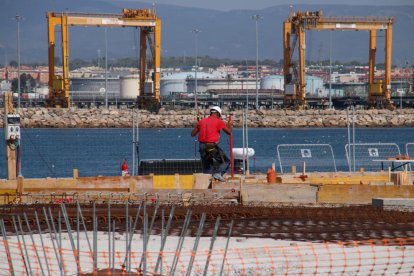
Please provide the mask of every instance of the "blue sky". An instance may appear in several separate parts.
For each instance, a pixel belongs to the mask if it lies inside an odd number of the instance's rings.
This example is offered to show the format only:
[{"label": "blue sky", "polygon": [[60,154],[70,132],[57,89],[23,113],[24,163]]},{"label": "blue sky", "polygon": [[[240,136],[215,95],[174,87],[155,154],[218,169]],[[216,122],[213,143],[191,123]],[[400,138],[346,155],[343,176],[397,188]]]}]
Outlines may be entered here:
[{"label": "blue sky", "polygon": [[131,1],[136,1],[160,4],[167,4],[191,7],[206,8],[225,11],[236,9],[264,9],[271,6],[293,4],[293,5],[308,4],[335,4],[358,5],[370,5],[374,6],[385,5],[414,5],[414,0],[128,0]]}]

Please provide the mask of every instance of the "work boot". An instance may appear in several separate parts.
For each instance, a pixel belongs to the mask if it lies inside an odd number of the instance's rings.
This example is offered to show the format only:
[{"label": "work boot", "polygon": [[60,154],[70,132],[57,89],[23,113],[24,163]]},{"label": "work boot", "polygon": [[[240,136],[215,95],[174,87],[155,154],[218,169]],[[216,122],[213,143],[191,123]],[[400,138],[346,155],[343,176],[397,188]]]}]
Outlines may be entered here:
[{"label": "work boot", "polygon": [[217,173],[213,175],[213,178],[218,181],[222,182],[226,182],[225,178],[223,178],[223,176],[221,174]]}]

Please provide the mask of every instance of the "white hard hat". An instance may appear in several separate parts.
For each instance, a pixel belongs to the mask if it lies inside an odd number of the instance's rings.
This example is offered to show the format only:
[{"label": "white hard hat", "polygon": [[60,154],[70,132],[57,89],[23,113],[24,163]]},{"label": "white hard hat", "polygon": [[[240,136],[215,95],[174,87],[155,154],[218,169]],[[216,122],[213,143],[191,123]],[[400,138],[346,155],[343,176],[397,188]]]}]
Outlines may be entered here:
[{"label": "white hard hat", "polygon": [[218,106],[214,106],[210,108],[210,112],[217,112],[221,115],[220,116],[222,115],[222,111],[220,107]]}]

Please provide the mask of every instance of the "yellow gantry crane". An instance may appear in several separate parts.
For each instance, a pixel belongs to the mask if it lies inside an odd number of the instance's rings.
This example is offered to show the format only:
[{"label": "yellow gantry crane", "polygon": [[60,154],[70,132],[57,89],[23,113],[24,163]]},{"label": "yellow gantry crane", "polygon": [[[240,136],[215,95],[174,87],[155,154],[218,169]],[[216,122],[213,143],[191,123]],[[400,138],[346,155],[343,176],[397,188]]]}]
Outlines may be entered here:
[{"label": "yellow gantry crane", "polygon": [[[348,17],[332,16],[324,16],[322,11],[311,12],[306,11],[304,12],[292,12],[284,23],[283,29],[284,35],[284,72],[285,90],[284,101],[287,106],[301,107],[306,105],[305,94],[305,30],[368,30],[370,34],[369,53],[368,100],[370,106],[383,106],[393,108],[390,97],[391,79],[392,27],[393,23],[393,17],[373,16],[352,16]],[[375,80],[374,76],[375,60],[377,47],[376,44],[377,30],[381,30],[385,32],[385,79],[381,80]],[[293,63],[293,56],[296,46],[298,47],[298,64]]]},{"label": "yellow gantry crane", "polygon": [[[144,95],[144,91],[146,76],[146,63],[147,41],[150,47],[153,67],[153,98],[158,102],[160,98],[160,63],[161,41],[161,21],[156,15],[154,10],[150,9],[141,9],[137,10],[123,9],[122,14],[98,14],[80,13],[58,12],[47,12],[48,28],[48,51],[49,73],[49,102],[51,106],[58,107],[71,107],[69,91],[69,46],[68,26],[97,26],[120,27],[140,27],[140,72],[139,95]],[[61,25],[62,53],[62,64],[63,70],[62,75],[55,75],[55,25]]]}]

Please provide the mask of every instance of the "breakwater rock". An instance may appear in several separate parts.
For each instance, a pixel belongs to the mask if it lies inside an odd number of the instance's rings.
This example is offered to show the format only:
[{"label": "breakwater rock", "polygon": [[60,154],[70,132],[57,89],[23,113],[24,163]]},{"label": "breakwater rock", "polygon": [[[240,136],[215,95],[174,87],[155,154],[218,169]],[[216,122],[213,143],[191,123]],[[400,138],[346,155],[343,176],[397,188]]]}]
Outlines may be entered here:
[{"label": "breakwater rock", "polygon": [[[18,111],[21,117],[21,125],[25,128],[130,128],[133,122],[131,109],[80,109],[76,108],[66,109],[42,108],[22,108]],[[248,126],[254,128],[286,128],[321,127],[347,127],[347,114],[346,110],[304,110],[300,111],[284,110],[259,110],[261,111],[250,110],[248,116]],[[414,126],[414,109],[391,110],[355,110],[355,127],[409,127]],[[153,113],[143,110],[139,110],[139,126],[142,128],[192,128],[196,123],[196,111],[191,109],[175,110],[168,110],[161,108],[158,113]],[[242,127],[242,111],[239,110],[231,112],[233,116],[234,127]],[[225,121],[230,113],[230,111],[225,109],[223,111]],[[201,117],[208,116],[208,110],[203,110]],[[3,120],[1,120],[0,125],[3,128]],[[0,114],[4,118],[3,110]]]}]

